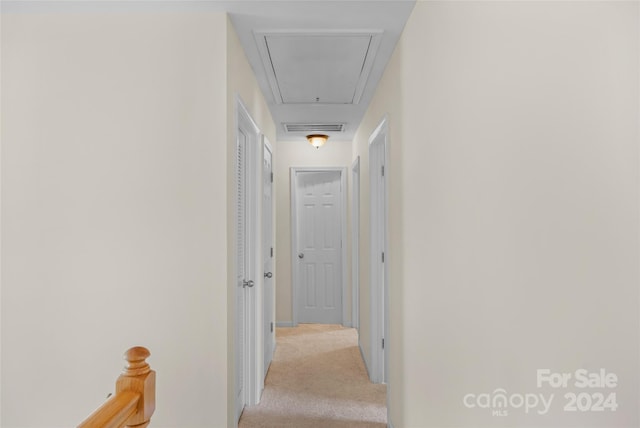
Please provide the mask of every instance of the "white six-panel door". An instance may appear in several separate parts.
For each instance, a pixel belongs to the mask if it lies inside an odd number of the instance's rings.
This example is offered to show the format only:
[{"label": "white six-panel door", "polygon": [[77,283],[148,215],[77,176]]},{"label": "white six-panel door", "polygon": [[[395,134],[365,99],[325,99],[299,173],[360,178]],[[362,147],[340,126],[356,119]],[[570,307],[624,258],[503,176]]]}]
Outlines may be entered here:
[{"label": "white six-panel door", "polygon": [[342,196],[341,171],[297,171],[295,179],[296,190],[296,216],[297,240],[294,250],[296,254],[297,272],[294,285],[297,289],[296,298],[298,322],[307,323],[342,323],[342,276]]},{"label": "white six-panel door", "polygon": [[371,321],[371,361],[370,374],[372,382],[385,383],[388,363],[386,347],[388,343],[388,277],[387,224],[387,159],[388,127],[386,117],[372,134],[369,140],[370,223],[370,288],[371,307],[370,311]]},{"label": "white six-panel door", "polygon": [[359,331],[360,321],[359,319],[360,315],[360,275],[359,271],[360,267],[360,245],[359,241],[360,237],[360,159],[358,156],[352,165],[352,180],[351,193],[352,197],[351,212],[351,217],[352,221],[351,225],[352,233],[351,239],[352,257],[352,279],[351,283],[352,289],[352,321],[351,326],[355,328]]},{"label": "white six-panel door", "polygon": [[265,137],[263,137],[263,163],[262,170],[263,192],[262,212],[263,224],[263,268],[264,286],[263,299],[264,307],[263,311],[264,319],[263,333],[264,337],[264,351],[263,380],[266,375],[271,362],[275,346],[275,296],[273,270],[274,262],[273,212],[273,184],[272,151],[270,146]]}]

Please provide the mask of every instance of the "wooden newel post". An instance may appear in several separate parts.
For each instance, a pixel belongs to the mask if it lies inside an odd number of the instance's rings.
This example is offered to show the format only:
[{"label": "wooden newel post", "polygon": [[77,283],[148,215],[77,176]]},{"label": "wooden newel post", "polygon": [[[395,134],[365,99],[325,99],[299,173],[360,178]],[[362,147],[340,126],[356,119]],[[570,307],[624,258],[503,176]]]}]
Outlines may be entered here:
[{"label": "wooden newel post", "polygon": [[155,388],[156,372],[152,370],[146,360],[150,355],[149,350],[143,347],[133,347],[125,352],[124,359],[128,362],[116,382],[116,395],[123,392],[132,392],[140,394],[136,411],[126,422],[127,427],[143,428],[148,426],[151,417],[155,409]]},{"label": "wooden newel post", "polygon": [[138,428],[144,428],[148,426],[151,417],[155,409],[155,381],[156,375],[155,371],[151,370],[146,360],[151,354],[145,347],[134,347],[125,352],[124,359],[128,362],[116,382],[116,392],[77,427],[80,428],[119,428],[123,427]]}]

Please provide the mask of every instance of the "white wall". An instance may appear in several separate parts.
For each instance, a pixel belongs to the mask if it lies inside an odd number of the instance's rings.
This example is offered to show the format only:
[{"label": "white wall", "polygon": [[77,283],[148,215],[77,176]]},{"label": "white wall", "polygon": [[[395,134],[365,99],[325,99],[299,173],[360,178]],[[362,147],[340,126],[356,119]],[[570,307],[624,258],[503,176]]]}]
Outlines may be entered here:
[{"label": "white wall", "polygon": [[[314,148],[305,139],[299,141],[281,141],[277,143],[277,157],[275,161],[275,187],[277,188],[276,203],[277,216],[276,221],[276,268],[277,272],[276,289],[276,320],[281,325],[289,325],[292,321],[292,293],[291,240],[290,167],[351,167],[351,143],[329,139],[325,145],[318,149]],[[348,301],[342,303],[348,307],[349,317],[351,312],[351,292],[349,287],[348,294]],[[346,286],[350,287],[350,275],[349,266],[346,266],[348,282]],[[349,249],[346,254],[350,255]]]},{"label": "white wall", "polygon": [[[639,375],[638,210],[639,19],[638,2],[418,2],[356,139],[354,155],[361,155],[365,167],[366,140],[385,111],[389,113],[391,134],[389,174],[390,186],[390,401],[393,427],[634,427],[640,424],[637,408]],[[536,387],[536,370],[543,368],[564,372],[605,369],[618,375],[617,412],[563,412],[566,392],[585,392],[573,386],[555,391]],[[501,387],[509,393],[556,393],[549,414],[538,415],[511,408],[505,417],[491,416],[490,409],[466,409],[462,400],[467,393],[490,393]],[[366,217],[363,212],[362,258],[366,261]],[[363,178],[362,207],[368,205],[368,190]],[[361,273],[364,288],[367,267]]]},{"label": "white wall", "polygon": [[122,366],[121,354],[132,345],[144,345],[151,350],[150,364],[157,372],[157,409],[152,423],[155,427],[225,427],[227,410],[227,243],[219,238],[227,233],[226,191],[227,157],[225,138],[227,123],[226,55],[227,17],[217,12],[156,14],[143,12],[130,14],[2,14],[2,427],[73,427],[106,399]]}]

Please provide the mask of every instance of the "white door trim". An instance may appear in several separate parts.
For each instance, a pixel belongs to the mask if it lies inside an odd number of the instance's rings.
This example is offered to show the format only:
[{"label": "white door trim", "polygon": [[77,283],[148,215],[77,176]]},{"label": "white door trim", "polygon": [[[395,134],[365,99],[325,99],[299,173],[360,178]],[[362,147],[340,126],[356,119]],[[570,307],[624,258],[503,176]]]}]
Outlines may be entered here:
[{"label": "white door trim", "polygon": [[359,247],[360,225],[360,157],[358,156],[353,163],[351,167],[352,175],[352,180],[351,193],[352,197],[351,212],[352,215],[351,224],[352,237],[351,235],[352,261],[351,265],[352,275],[351,285],[352,289],[352,301],[351,326],[359,331],[359,281],[360,251]]},{"label": "white door trim", "polygon": [[[384,186],[384,195],[385,203],[383,213],[379,212],[376,195],[380,190],[380,179],[382,175],[381,166],[385,165],[384,175],[388,177],[388,145],[389,141],[388,120],[386,114],[369,138],[370,210],[370,245],[371,249],[370,258],[371,308],[371,367],[370,376],[373,383],[380,383],[385,381],[385,367],[388,362],[388,346],[389,342],[388,329],[388,275],[389,255],[387,250],[388,235],[387,219],[388,211],[388,186]],[[380,159],[376,151],[377,144],[384,144],[383,159]],[[384,279],[379,275],[384,252]],[[378,231],[385,230],[384,236],[380,239]],[[384,349],[382,345],[383,338],[385,342]]]},{"label": "white door trim", "polygon": [[[247,203],[245,209],[249,225],[246,231],[248,235],[248,245],[246,250],[248,262],[245,278],[254,282],[254,287],[242,289],[234,285],[235,292],[246,292],[245,316],[244,321],[245,328],[244,337],[244,361],[238,361],[236,356],[236,371],[242,363],[244,375],[244,405],[251,405],[258,404],[260,397],[260,375],[263,363],[263,341],[261,337],[262,327],[262,298],[263,279],[260,274],[262,261],[261,238],[262,226],[258,220],[261,216],[261,187],[260,174],[262,161],[261,157],[260,130],[239,95],[235,94],[235,121],[236,145],[239,140],[237,131],[242,128],[248,136],[245,154]],[[238,356],[238,337],[236,336],[235,344],[236,348],[235,352]],[[235,409],[239,408],[239,403],[235,403]],[[234,402],[238,394],[234,393]],[[237,225],[237,217],[233,224]],[[236,279],[238,269],[236,265]],[[236,385],[235,391],[240,386]]]},{"label": "white door trim", "polygon": [[340,211],[341,221],[341,241],[342,239],[341,254],[342,266],[341,285],[342,291],[341,295],[342,301],[342,324],[348,326],[349,322],[346,305],[347,289],[347,271],[346,267],[347,255],[346,249],[347,245],[347,171],[347,167],[290,167],[290,174],[291,214],[291,242],[292,286],[292,304],[293,326],[297,326],[299,317],[297,304],[298,294],[296,285],[299,273],[296,247],[297,249],[298,236],[297,203],[298,199],[297,194],[297,182],[296,178],[298,172],[339,172],[341,185],[341,202],[342,206]]}]

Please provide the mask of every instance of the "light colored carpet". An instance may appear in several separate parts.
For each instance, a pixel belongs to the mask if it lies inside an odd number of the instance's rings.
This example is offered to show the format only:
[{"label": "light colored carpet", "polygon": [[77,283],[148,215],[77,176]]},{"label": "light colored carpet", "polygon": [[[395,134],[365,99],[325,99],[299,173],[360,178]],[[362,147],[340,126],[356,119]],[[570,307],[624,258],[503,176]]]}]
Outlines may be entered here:
[{"label": "light colored carpet", "polygon": [[239,428],[386,428],[386,385],[372,384],[369,380],[357,344],[356,330],[338,325],[300,324],[297,328],[277,328],[277,348],[265,382],[265,387],[260,404],[245,408],[239,423]]}]

